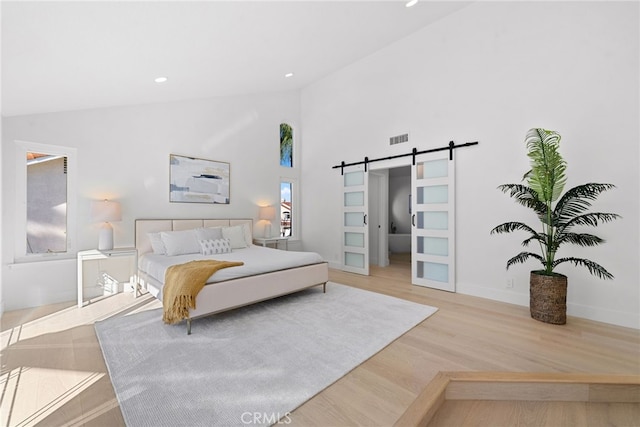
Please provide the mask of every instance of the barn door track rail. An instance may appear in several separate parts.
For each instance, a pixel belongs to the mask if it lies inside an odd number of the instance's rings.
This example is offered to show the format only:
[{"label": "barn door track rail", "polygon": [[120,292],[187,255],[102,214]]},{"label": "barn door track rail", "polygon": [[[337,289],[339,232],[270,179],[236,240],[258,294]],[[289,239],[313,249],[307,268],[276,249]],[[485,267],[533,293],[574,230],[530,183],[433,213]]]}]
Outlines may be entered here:
[{"label": "barn door track rail", "polygon": [[365,157],[363,161],[348,163],[342,161],[340,165],[335,165],[331,167],[335,169],[340,168],[341,170],[341,175],[343,175],[345,166],[346,167],[364,164],[366,173],[368,170],[368,164],[379,161],[389,160],[404,157],[412,156],[412,165],[415,165],[416,160],[416,156],[423,154],[441,151],[449,150],[449,159],[453,161],[453,153],[454,149],[471,146],[480,144],[478,141],[468,142],[461,144],[456,144],[452,141],[446,146],[420,151],[413,147],[412,152],[380,158],[372,159]]}]

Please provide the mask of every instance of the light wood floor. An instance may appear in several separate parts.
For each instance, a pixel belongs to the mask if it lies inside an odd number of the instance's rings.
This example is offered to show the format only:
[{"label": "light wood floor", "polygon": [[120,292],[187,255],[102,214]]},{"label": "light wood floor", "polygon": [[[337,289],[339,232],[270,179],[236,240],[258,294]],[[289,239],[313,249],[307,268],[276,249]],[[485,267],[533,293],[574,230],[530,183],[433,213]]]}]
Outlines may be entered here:
[{"label": "light wood floor", "polygon": [[[438,307],[438,312],[313,398],[292,413],[292,425],[309,426],[393,425],[417,396],[439,371],[555,372],[640,375],[640,331],[571,317],[565,326],[547,325],[531,319],[527,308],[469,296],[438,291],[410,285],[410,273],[405,262],[397,262],[384,269],[373,267],[369,277],[331,270],[329,278],[333,281]],[[95,334],[92,323],[124,311],[136,311],[159,307],[158,302],[147,296],[133,300],[132,295],[125,293],[106,298],[79,309],[71,302],[5,313],[2,319],[1,349],[2,367],[0,382],[0,425],[19,426],[35,425],[50,426],[120,426],[124,424]]]}]

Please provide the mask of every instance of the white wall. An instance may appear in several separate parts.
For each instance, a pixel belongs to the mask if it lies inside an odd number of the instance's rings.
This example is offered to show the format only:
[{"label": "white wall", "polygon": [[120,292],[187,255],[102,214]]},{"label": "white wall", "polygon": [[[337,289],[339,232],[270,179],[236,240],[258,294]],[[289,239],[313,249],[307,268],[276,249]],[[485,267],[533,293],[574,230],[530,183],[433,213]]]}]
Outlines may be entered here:
[{"label": "white wall", "polygon": [[[597,248],[564,248],[563,255],[584,256],[603,265],[616,276],[614,281],[600,281],[585,270],[566,265],[558,269],[569,276],[568,314],[626,326],[640,327],[638,167],[639,115],[639,58],[638,3],[627,2],[611,3],[603,2],[478,2],[320,81],[302,91],[303,159],[304,196],[302,210],[306,248],[318,251],[333,263],[340,263],[340,172],[330,166],[369,158],[384,157],[409,151],[413,147],[423,150],[455,142],[480,141],[478,146],[457,150],[457,233],[456,237],[457,291],[528,306],[528,271],[539,268],[534,262],[505,270],[506,260],[521,250],[519,243],[525,236],[490,236],[489,231],[500,223],[511,220],[536,221],[532,215],[495,188],[501,183],[518,182],[528,167],[523,140],[528,128],[543,127],[559,131],[564,138],[560,149],[568,163],[568,187],[590,181],[614,183],[618,188],[601,196],[594,209],[618,213],[625,218],[594,230],[608,242]],[[408,132],[412,143],[389,146],[388,137]],[[515,288],[506,289],[506,278],[515,278]],[[322,201],[322,209],[312,208],[318,199]]]},{"label": "white wall", "polygon": [[[255,218],[256,235],[261,235],[263,222],[257,223],[259,204],[279,205],[279,124],[284,120],[299,130],[300,116],[300,92],[283,93],[198,100],[191,101],[3,118],[2,173],[3,230],[13,230],[15,211],[15,188],[14,141],[19,140],[77,148],[78,166],[77,223],[78,249],[96,248],[98,235],[97,225],[90,222],[90,200],[107,198],[121,201],[123,221],[113,224],[115,247],[133,246],[134,242],[134,218],[181,218],[220,217]],[[12,265],[14,252],[13,233],[2,233],[2,254],[3,302],[7,310],[76,299],[76,259]],[[169,203],[169,157],[171,153],[229,162],[231,173],[230,205]]]}]

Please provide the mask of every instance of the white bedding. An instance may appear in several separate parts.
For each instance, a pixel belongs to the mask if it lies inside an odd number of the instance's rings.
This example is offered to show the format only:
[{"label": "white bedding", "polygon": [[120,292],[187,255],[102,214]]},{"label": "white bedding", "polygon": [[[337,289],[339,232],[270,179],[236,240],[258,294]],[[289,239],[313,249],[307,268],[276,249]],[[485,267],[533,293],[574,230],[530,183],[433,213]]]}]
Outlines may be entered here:
[{"label": "white bedding", "polygon": [[209,259],[229,261],[242,261],[245,265],[221,269],[213,274],[206,283],[212,283],[270,272],[324,262],[319,254],[312,252],[285,251],[254,245],[241,249],[234,249],[229,253],[210,255],[194,254],[170,256],[147,253],[141,256],[139,260],[139,269],[159,282],[164,284],[165,273],[170,266],[184,263],[194,260],[202,260]]}]

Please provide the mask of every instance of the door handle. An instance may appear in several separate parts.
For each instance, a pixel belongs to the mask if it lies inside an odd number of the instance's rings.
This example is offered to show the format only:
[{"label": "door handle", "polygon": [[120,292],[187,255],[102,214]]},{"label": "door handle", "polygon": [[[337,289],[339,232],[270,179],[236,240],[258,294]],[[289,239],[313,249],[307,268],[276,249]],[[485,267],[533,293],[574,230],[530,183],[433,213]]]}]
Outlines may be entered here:
[{"label": "door handle", "polygon": [[412,225],[413,226],[415,227],[415,214],[413,214],[411,219]]},{"label": "door handle", "polygon": [[367,216],[365,213],[364,218],[364,225],[367,225]]}]

